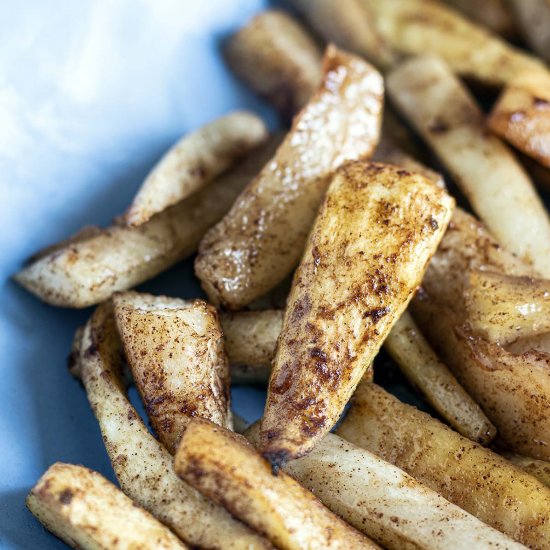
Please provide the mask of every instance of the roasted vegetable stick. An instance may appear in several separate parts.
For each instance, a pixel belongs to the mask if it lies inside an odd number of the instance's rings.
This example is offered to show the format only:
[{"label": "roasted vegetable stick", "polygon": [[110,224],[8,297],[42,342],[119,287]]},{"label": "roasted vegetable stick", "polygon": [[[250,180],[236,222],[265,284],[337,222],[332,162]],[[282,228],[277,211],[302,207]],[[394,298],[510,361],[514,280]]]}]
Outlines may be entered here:
[{"label": "roasted vegetable stick", "polygon": [[27,266],[14,277],[17,282],[46,302],[58,306],[82,308],[98,303],[110,297],[114,292],[127,289],[148,280],[194,252],[203,234],[227,212],[237,196],[271,156],[278,143],[278,138],[274,138],[264,147],[252,153],[234,169],[222,175],[204,189],[178,204],[155,216],[148,222],[139,227],[131,228],[115,225],[85,239],[50,253]]},{"label": "roasted vegetable stick", "polygon": [[[483,546],[499,548],[523,547],[446,500],[438,494],[420,483],[403,471],[369,452],[356,446],[333,434],[327,434],[308,455],[287,464],[284,469],[301,484],[312,492],[330,509],[352,525],[388,549],[467,549]],[[250,427],[243,435],[254,444],[259,441],[259,423]],[[443,523],[446,525],[445,529],[436,528]]]},{"label": "roasted vegetable stick", "polygon": [[267,401],[261,428],[261,451],[276,466],[306,454],[335,424],[359,381],[371,363],[391,328],[404,310],[420,282],[428,262],[438,245],[449,222],[454,205],[452,198],[424,177],[390,165],[361,161],[346,164],[335,175],[310,235],[301,264],[295,274],[271,375]]},{"label": "roasted vegetable stick", "polygon": [[550,490],[540,482],[491,451],[463,437],[427,414],[401,402],[376,385],[367,382],[360,385],[355,395],[350,412],[336,433],[351,442],[370,451],[391,462],[446,498],[490,525],[531,548],[547,548],[550,544]]},{"label": "roasted vegetable stick", "polygon": [[526,73],[509,83],[494,106],[488,120],[489,128],[522,152],[531,157],[548,169],[550,165],[550,73]]},{"label": "roasted vegetable stick", "polygon": [[366,157],[372,154],[378,142],[382,109],[383,84],[381,75],[369,65],[357,57],[329,46],[325,55],[323,84],[308,104],[294,120],[292,128],[275,155],[260,174],[241,194],[226,217],[207,233],[201,243],[194,269],[212,303],[224,305],[231,309],[240,309],[269,291],[286,278],[299,261],[308,233],[333,172],[346,161]]},{"label": "roasted vegetable stick", "polygon": [[283,310],[260,310],[259,311],[227,312],[221,313],[220,319],[225,339],[225,347],[231,366],[231,378],[234,383],[267,383],[271,372],[271,363],[275,353],[277,339],[281,331],[283,320]]},{"label": "roasted vegetable stick", "polygon": [[321,51],[307,30],[296,20],[282,11],[268,10],[256,16],[229,39],[224,49],[225,58],[233,71],[254,90],[269,100],[288,120],[303,107],[314,93],[322,79],[321,62]]},{"label": "roasted vegetable stick", "polygon": [[130,368],[155,432],[167,449],[173,454],[190,418],[196,415],[228,428],[232,428],[229,388],[230,384],[229,367],[217,314],[213,307],[202,300],[187,301],[179,299],[134,292],[116,293],[113,299],[115,317]]},{"label": "roasted vegetable stick", "polygon": [[470,273],[469,282],[466,292],[466,306],[468,313],[468,323],[473,332],[485,339],[504,345],[520,338],[533,336],[542,333],[550,332],[550,281],[525,277],[515,277],[492,272],[475,270]]},{"label": "roasted vegetable stick", "polygon": [[489,443],[496,435],[496,429],[480,408],[466,392],[446,366],[439,359],[420,331],[410,313],[405,312],[395,324],[384,343],[385,348],[396,362],[406,377],[424,396],[428,403],[460,433],[469,439],[485,445]]},{"label": "roasted vegetable stick", "polygon": [[539,55],[550,62],[550,0],[506,0],[516,16],[523,34],[530,45]]},{"label": "roasted vegetable stick", "polygon": [[360,0],[294,0],[290,0],[290,4],[296,8],[307,20],[314,30],[328,42],[360,55],[379,67],[385,67],[395,62],[395,56],[365,16],[364,8]]},{"label": "roasted vegetable stick", "polygon": [[72,547],[87,550],[132,550],[153,548],[161,550],[188,548],[172,532],[147,512],[138,506],[111,483],[98,473],[83,467],[60,463],[56,463],[48,469],[28,495],[26,502],[28,508],[46,528]]},{"label": "roasted vegetable stick", "polygon": [[370,23],[394,52],[406,56],[422,55],[428,52],[441,58],[457,73],[486,85],[500,87],[522,72],[528,70],[546,72],[546,66],[537,59],[513,47],[503,40],[482,27],[466,19],[456,11],[438,2],[431,0],[361,0],[366,7]]},{"label": "roasted vegetable stick", "polygon": [[504,452],[502,454],[506,459],[542,482],[548,487],[550,487],[550,464],[549,462],[522,456],[514,453]]},{"label": "roasted vegetable stick", "polygon": [[175,470],[181,477],[211,499],[227,508],[231,513],[270,539],[279,549],[332,549],[379,548],[327,509],[308,491],[286,474],[272,475],[271,467],[244,438],[202,419],[194,419],[189,424],[183,436],[175,458]]},{"label": "roasted vegetable stick", "polygon": [[222,508],[206,499],[190,486],[180,480],[173,470],[173,458],[163,445],[152,436],[125,395],[120,374],[122,350],[110,304],[99,306],[87,325],[83,337],[81,361],[83,381],[93,410],[99,423],[106,448],[122,490],[131,498],[172,529],[175,533],[192,546],[220,549],[231,548],[235,549],[270,548],[269,542],[233,518]]},{"label": "roasted vegetable stick", "polygon": [[550,277],[550,220],[547,212],[528,177],[509,150],[498,139],[487,132],[482,113],[466,89],[441,60],[431,57],[423,57],[408,61],[392,72],[387,81],[389,93],[399,108],[438,155],[451,173],[476,212],[501,244],[535,267],[540,274]]}]

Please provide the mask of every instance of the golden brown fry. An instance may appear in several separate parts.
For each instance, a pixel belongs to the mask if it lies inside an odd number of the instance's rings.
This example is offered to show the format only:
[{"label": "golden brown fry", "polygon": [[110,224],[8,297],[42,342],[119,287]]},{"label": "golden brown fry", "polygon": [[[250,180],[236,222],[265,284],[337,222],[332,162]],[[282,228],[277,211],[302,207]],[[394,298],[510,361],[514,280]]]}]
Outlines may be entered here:
[{"label": "golden brown fry", "polygon": [[383,81],[380,74],[360,58],[334,48],[328,47],[324,62],[324,78],[321,87],[308,104],[295,119],[291,130],[273,158],[259,175],[241,194],[226,217],[207,233],[201,243],[194,269],[212,303],[224,305],[231,309],[240,309],[272,289],[288,275],[298,262],[316,213],[333,172],[346,161],[367,157],[373,152],[378,141],[382,108]]},{"label": "golden brown fry", "polygon": [[506,0],[516,17],[524,36],[532,48],[542,57],[550,62],[550,0]]},{"label": "golden brown fry", "polygon": [[550,462],[535,459],[508,452],[502,452],[502,456],[512,463],[536,478],[549,488],[550,486]]},{"label": "golden brown fry", "polygon": [[225,347],[231,366],[231,376],[232,382],[241,383],[267,383],[271,372],[271,363],[274,356],[277,339],[281,331],[284,312],[280,310],[257,310],[259,311],[227,312],[221,313],[220,319],[225,339]]},{"label": "golden brown fry", "polygon": [[487,271],[474,270],[470,274],[465,296],[468,315],[468,323],[474,333],[489,341],[504,345],[520,338],[528,337],[543,333],[550,332],[550,281],[525,277],[515,277]]},{"label": "golden brown fry", "polygon": [[511,144],[516,148],[534,159],[547,168],[550,168],[550,72],[548,73],[529,73],[523,74],[509,83],[494,106],[488,120],[488,124],[491,130]]},{"label": "golden brown fry", "polygon": [[312,494],[283,472],[274,477],[270,466],[244,438],[202,419],[194,419],[189,424],[183,436],[175,458],[175,471],[186,481],[202,492],[207,497],[222,505],[234,515],[267,537],[279,548],[291,550],[296,549],[335,549],[380,548],[329,511]]},{"label": "golden brown fry", "polygon": [[256,16],[230,38],[224,49],[226,60],[233,71],[254,90],[272,102],[285,118],[289,119],[305,105],[317,88],[322,79],[321,62],[321,52],[314,40],[303,26],[288,14],[277,10],[268,10]]},{"label": "golden brown fry", "polygon": [[192,546],[220,549],[232,548],[242,550],[272,548],[267,540],[253,532],[244,525],[230,516],[225,510],[206,499],[192,487],[179,479],[173,469],[173,458],[163,445],[152,436],[126,397],[120,373],[123,353],[110,303],[106,303],[99,307],[87,325],[83,336],[81,362],[83,380],[90,403],[100,426],[107,451],[122,490],[131,498],[169,527],[179,536]]},{"label": "golden brown fry", "polygon": [[466,89],[441,60],[433,57],[422,57],[408,61],[392,72],[387,81],[389,93],[400,109],[437,154],[454,177],[458,185],[476,212],[501,244],[535,267],[540,274],[550,277],[550,220],[547,212],[528,177],[509,150],[498,139],[487,132],[482,113]]},{"label": "golden brown fry", "polygon": [[411,406],[402,403],[379,387],[371,383],[361,383],[355,395],[352,407],[346,418],[337,430],[337,434],[391,462],[446,498],[490,525],[531,548],[547,548],[550,544],[550,490],[540,482],[491,451],[461,436],[437,420]]},{"label": "golden brown fry", "polygon": [[384,343],[385,348],[397,363],[405,376],[423,395],[428,403],[462,435],[473,441],[486,445],[496,436],[496,429],[480,408],[466,392],[446,366],[439,359],[425,338],[409,313],[405,312],[395,324]]},{"label": "golden brown fry", "polygon": [[58,462],[51,466],[43,475],[29,494],[26,500],[27,507],[47,529],[72,547],[87,550],[144,550],[152,548],[163,550],[188,548],[170,530],[137,505],[101,475],[87,468]]},{"label": "golden brown fry", "polygon": [[466,19],[454,10],[434,0],[361,0],[364,4],[369,15],[369,22],[378,32],[382,38],[395,53],[405,56],[423,55],[428,52],[441,58],[457,73],[490,86],[502,86],[525,70],[546,71],[545,65],[537,59],[510,45],[484,28]]},{"label": "golden brown fry", "polygon": [[[401,550],[425,549],[434,550],[459,549],[485,545],[497,548],[523,547],[451,503],[395,466],[333,434],[327,434],[308,455],[287,464],[284,470],[313,493],[330,509],[359,530],[388,549]],[[259,439],[259,422],[245,432],[245,437],[255,445]],[[445,529],[437,528],[445,522]]]},{"label": "golden brown fry", "polygon": [[130,368],[155,432],[166,448],[173,454],[190,418],[196,416],[204,418],[231,429],[229,364],[224,349],[222,333],[217,314],[214,308],[202,300],[187,301],[179,299],[140,293],[130,291],[113,295],[115,317]]},{"label": "golden brown fry", "polygon": [[261,428],[261,451],[275,466],[306,454],[335,424],[359,381],[371,363],[392,326],[404,310],[421,280],[429,259],[435,251],[451,217],[455,200],[424,177],[394,166],[360,161],[346,164],[335,175],[311,232],[301,264],[295,274],[271,375],[267,401]]},{"label": "golden brown fry", "polygon": [[384,67],[394,63],[397,58],[384,42],[379,34],[368,21],[365,15],[364,8],[360,0],[290,0],[290,4],[294,6],[306,19],[316,32],[328,42],[358,54],[362,56],[377,66]]},{"label": "golden brown fry", "polygon": [[227,212],[237,196],[272,155],[278,143],[278,138],[273,138],[267,145],[252,153],[234,169],[222,175],[206,188],[154,217],[147,223],[135,228],[116,225],[43,256],[22,270],[14,277],[17,282],[46,302],[57,306],[83,308],[106,300],[115,292],[135,286],[153,277],[194,252],[203,234]]}]

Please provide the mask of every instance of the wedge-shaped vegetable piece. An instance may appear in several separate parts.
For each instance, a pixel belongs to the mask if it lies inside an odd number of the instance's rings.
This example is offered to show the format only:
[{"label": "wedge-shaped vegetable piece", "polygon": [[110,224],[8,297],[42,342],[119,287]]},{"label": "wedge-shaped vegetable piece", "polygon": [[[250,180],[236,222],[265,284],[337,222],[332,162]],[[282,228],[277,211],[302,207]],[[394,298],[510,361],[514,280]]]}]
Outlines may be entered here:
[{"label": "wedge-shaped vegetable piece", "polygon": [[26,502],[28,508],[46,528],[72,547],[86,550],[123,549],[132,550],[153,548],[160,549],[180,549],[188,548],[171,531],[147,512],[138,506],[111,483],[98,473],[81,466],[60,463],[56,463],[48,469],[28,495]]},{"label": "wedge-shaped vegetable piece", "polygon": [[461,436],[437,420],[411,406],[402,403],[379,387],[371,383],[362,383],[355,394],[352,407],[346,418],[337,430],[337,434],[351,442],[370,451],[391,462],[446,498],[490,525],[531,548],[547,548],[550,543],[550,490],[536,479],[515,467],[498,455]]},{"label": "wedge-shaped vegetable piece", "polygon": [[[421,549],[440,550],[480,547],[509,548],[523,547],[448,501],[395,466],[333,434],[327,434],[314,448],[310,454],[287,464],[283,470],[311,491],[330,509],[352,525],[388,549]],[[244,433],[245,437],[255,445],[259,439],[259,424],[255,424]],[[445,529],[438,528],[444,523]]]},{"label": "wedge-shaped vegetable piece", "polygon": [[403,113],[437,154],[450,172],[476,212],[501,244],[535,267],[542,275],[550,277],[550,220],[547,212],[528,177],[507,147],[487,132],[482,113],[466,89],[441,60],[433,57],[422,57],[408,61],[392,72],[388,79],[388,89],[392,98]]},{"label": "wedge-shaped vegetable piece", "polygon": [[469,280],[469,285],[466,292],[466,305],[468,313],[468,322],[474,333],[490,341],[504,345],[519,338],[533,336],[541,333],[550,332],[550,281],[525,277],[514,277],[492,272],[475,270],[470,273]]},{"label": "wedge-shaped vegetable piece", "polygon": [[235,549],[270,548],[269,542],[229,515],[225,510],[206,499],[192,487],[179,479],[173,468],[173,458],[163,445],[152,436],[126,397],[120,374],[123,353],[110,303],[99,307],[87,325],[83,336],[81,362],[83,380],[90,403],[100,426],[106,448],[122,490],[131,498],[169,527],[191,546],[220,549],[231,548]]},{"label": "wedge-shaped vegetable piece", "polygon": [[187,423],[191,417],[198,416],[228,428],[232,428],[229,391],[230,387],[229,366],[223,344],[223,338],[217,314],[214,308],[202,300],[187,301],[180,299],[133,292],[115,294],[113,300],[115,316],[129,365],[153,427],[160,440],[170,452],[174,453]]},{"label": "wedge-shaped vegetable piece", "polygon": [[424,177],[393,166],[362,161],[347,164],[338,171],[331,184],[311,233],[301,264],[295,274],[271,375],[267,401],[261,428],[261,451],[275,466],[307,453],[335,424],[359,381],[371,363],[392,326],[403,312],[421,280],[428,261],[435,251],[451,218],[454,202],[452,198]]},{"label": "wedge-shaped vegetable piece", "polygon": [[513,453],[506,452],[502,454],[506,459],[542,482],[548,487],[550,487],[550,464],[549,462],[526,457]]},{"label": "wedge-shaped vegetable piece", "polygon": [[277,339],[281,331],[283,320],[283,310],[260,310],[258,311],[228,312],[220,314],[220,318],[225,339],[225,347],[231,366],[231,377],[233,382],[240,383],[267,383],[271,372],[271,363],[275,353]]},{"label": "wedge-shaped vegetable piece", "polygon": [[515,20],[509,8],[506,4],[506,0],[485,0],[481,4],[476,0],[444,0],[445,3],[470,19],[496,33],[507,37],[511,37],[517,34],[518,28]]},{"label": "wedge-shaped vegetable piece", "polygon": [[409,381],[423,394],[428,403],[460,433],[469,439],[486,445],[496,436],[496,429],[477,404],[466,392],[446,366],[439,359],[423,335],[410,314],[406,311],[395,324],[384,343],[385,348],[396,362]]},{"label": "wedge-shaped vegetable piece", "polygon": [[256,16],[230,38],[224,48],[225,58],[233,71],[254,90],[272,102],[285,118],[289,119],[305,105],[317,88],[322,78],[321,65],[321,51],[307,30],[296,20],[284,12],[276,10],[268,10]]},{"label": "wedge-shaped vegetable piece", "polygon": [[482,27],[466,19],[456,11],[434,0],[361,0],[366,7],[370,23],[394,52],[405,56],[422,55],[429,52],[443,59],[456,73],[490,86],[501,86],[525,70],[546,71],[544,64],[535,58],[522,52]]},{"label": "wedge-shaped vegetable piece", "polygon": [[[546,168],[550,168],[550,72],[546,73],[526,73],[509,83],[494,106],[488,120],[489,128],[522,152],[536,160]],[[548,5],[550,11],[550,1]]]},{"label": "wedge-shaped vegetable piece", "polygon": [[137,226],[147,222],[152,216],[185,199],[203,187],[234,164],[240,158],[258,146],[268,138],[267,128],[262,120],[252,113],[244,112],[235,112],[220,118],[185,136],[168,151],[153,169],[142,184],[125,216],[126,223],[131,226]]},{"label": "wedge-shaped vegetable piece", "polygon": [[180,476],[214,501],[224,506],[234,515],[270,539],[279,548],[290,549],[332,549],[379,548],[327,509],[310,493],[289,476],[281,472],[277,476],[273,475],[270,466],[244,438],[202,419],[194,419],[189,424],[183,436],[175,458],[175,469]]},{"label": "wedge-shaped vegetable piece", "polygon": [[516,17],[523,34],[530,45],[539,55],[550,62],[550,0],[507,0]]},{"label": "wedge-shaped vegetable piece", "polygon": [[308,104],[294,120],[292,128],[273,158],[254,181],[241,194],[226,217],[207,233],[201,244],[195,267],[196,273],[213,304],[222,304],[232,309],[239,309],[263,295],[287,277],[298,262],[316,213],[334,170],[347,161],[369,156],[378,142],[382,104],[383,84],[381,75],[361,59],[330,46],[325,55],[323,84]]},{"label": "wedge-shaped vegetable piece", "polygon": [[291,0],[290,4],[299,10],[316,32],[329,42],[358,54],[378,66],[384,67],[396,62],[395,55],[384,42],[378,33],[369,22],[364,12],[364,8],[360,0],[340,0],[336,2],[332,0]]},{"label": "wedge-shaped vegetable piece", "polygon": [[203,190],[159,214],[140,227],[132,228],[116,225],[43,256],[25,268],[14,277],[17,282],[46,302],[58,306],[82,308],[98,303],[110,297],[114,292],[127,289],[148,280],[194,252],[203,234],[225,214],[240,192],[272,155],[278,143],[278,138],[274,138],[264,147],[254,152],[234,169],[221,176]]}]

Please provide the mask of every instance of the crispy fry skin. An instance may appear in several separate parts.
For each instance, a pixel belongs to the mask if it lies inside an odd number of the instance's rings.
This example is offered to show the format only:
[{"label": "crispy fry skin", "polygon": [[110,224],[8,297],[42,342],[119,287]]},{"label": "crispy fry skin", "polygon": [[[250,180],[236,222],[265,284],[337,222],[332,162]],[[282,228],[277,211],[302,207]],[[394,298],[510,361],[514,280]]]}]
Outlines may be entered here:
[{"label": "crispy fry skin", "polygon": [[429,259],[435,251],[451,217],[455,200],[424,177],[393,166],[361,161],[347,164],[335,175],[310,235],[301,264],[295,274],[271,375],[267,401],[261,428],[261,450],[275,466],[306,454],[335,424],[359,381],[371,363],[392,326],[404,310],[421,280]]},{"label": "crispy fry skin", "polygon": [[242,436],[235,434],[202,419],[192,419],[183,436],[175,458],[175,471],[185,480],[217,503],[221,504],[234,515],[267,537],[279,548],[291,550],[296,549],[335,549],[380,548],[329,511],[310,493],[289,476],[281,472],[277,476],[273,475],[270,466]]},{"label": "crispy fry skin", "polygon": [[529,547],[538,549],[547,548],[550,543],[550,490],[536,479],[512,465],[496,454],[463,437],[429,415],[401,402],[373,383],[361,383],[354,397],[352,408],[338,429],[337,434],[393,463],[446,498],[490,525]]},{"label": "crispy fry skin", "polygon": [[294,120],[292,128],[275,155],[259,175],[241,194],[226,217],[207,233],[201,243],[195,266],[196,273],[212,302],[217,305],[222,304],[231,309],[240,309],[272,289],[288,275],[299,261],[308,233],[333,171],[347,161],[369,156],[373,152],[378,140],[382,107],[383,82],[379,73],[361,59],[329,46],[324,59],[324,78],[321,87],[308,104]]},{"label": "crispy fry skin", "polygon": [[284,313],[280,310],[258,310],[258,311],[228,312],[221,313],[220,319],[225,339],[225,347],[231,366],[231,377],[233,382],[240,383],[267,383],[271,372],[271,363],[275,353],[277,339],[281,331]]},{"label": "crispy fry skin", "polygon": [[[359,530],[390,550],[414,550],[421,549],[440,550],[480,547],[508,548],[523,547],[451,503],[395,466],[333,434],[327,434],[308,455],[287,464],[284,470],[313,493],[330,509]],[[257,445],[259,438],[259,422],[247,429],[244,435],[249,441]],[[438,528],[444,522],[445,529]]]},{"label": "crispy fry skin", "polygon": [[528,177],[512,154],[500,140],[487,132],[482,113],[466,89],[441,60],[431,57],[423,57],[408,61],[392,72],[387,80],[389,93],[400,109],[404,113],[454,176],[461,190],[468,199],[473,208],[501,244],[535,267],[540,274],[550,277],[550,220],[547,212]]},{"label": "crispy fry skin", "polygon": [[290,4],[296,8],[306,19],[316,32],[328,42],[360,55],[379,67],[386,67],[396,61],[396,56],[386,45],[377,31],[373,27],[365,16],[364,7],[360,0],[305,0],[290,0]]},{"label": "crispy fry skin", "polygon": [[428,403],[462,435],[473,441],[486,445],[496,436],[496,429],[477,404],[466,392],[446,366],[439,359],[423,335],[410,314],[405,311],[395,324],[384,343],[385,348],[397,363],[404,374],[413,385],[423,394]]},{"label": "crispy fry skin", "polygon": [[99,423],[106,448],[122,490],[129,496],[170,528],[191,546],[221,549],[229,548],[246,549],[271,548],[269,542],[233,518],[222,508],[207,500],[194,489],[179,479],[173,468],[173,458],[163,445],[152,436],[126,397],[120,375],[122,350],[110,304],[106,303],[99,307],[87,325],[84,333],[81,359],[83,380],[91,406]]},{"label": "crispy fry skin", "polygon": [[413,315],[434,348],[468,392],[474,398],[497,428],[500,436],[511,449],[519,453],[550,460],[550,355],[532,350],[513,352],[474,336],[465,325],[467,321],[464,292],[469,272],[475,268],[521,276],[532,275],[532,270],[499,246],[482,225],[463,211],[457,209],[448,230],[423,279],[423,292],[418,293],[412,304]]},{"label": "crispy fry skin", "polygon": [[465,293],[469,325],[474,333],[490,341],[504,345],[520,338],[534,336],[538,334],[550,332],[550,281],[525,277],[515,277],[487,271],[474,270],[470,273],[468,286]]},{"label": "crispy fry skin", "polygon": [[550,62],[550,0],[507,0],[517,19],[524,36],[531,47],[542,57]]},{"label": "crispy fry skin", "polygon": [[534,159],[547,168],[550,168],[550,73],[526,73],[509,83],[494,106],[488,120],[488,124],[491,130],[511,144],[516,148]]},{"label": "crispy fry skin", "polygon": [[501,455],[512,463],[536,478],[548,487],[550,487],[550,464],[549,462],[522,456],[514,453],[505,452]]},{"label": "crispy fry skin", "polygon": [[480,4],[478,0],[444,0],[445,3],[459,12],[463,13],[466,17],[496,33],[507,37],[511,37],[517,34],[517,25],[511,12],[506,4],[505,0],[485,0]]},{"label": "crispy fry skin", "polygon": [[148,222],[139,227],[131,228],[118,225],[96,232],[87,238],[53,251],[27,266],[14,277],[17,282],[46,302],[57,306],[83,308],[108,299],[114,292],[127,289],[148,280],[194,252],[203,234],[227,212],[236,197],[272,155],[280,138],[275,137],[263,147],[253,152],[240,164],[191,197],[155,216]]},{"label": "crispy fry skin", "polygon": [[152,425],[159,439],[173,455],[190,417],[199,416],[231,429],[229,365],[225,353],[222,334],[217,314],[214,308],[202,300],[187,301],[179,299],[140,293],[130,291],[113,296],[114,311],[117,324],[134,380],[140,393]]},{"label": "crispy fry skin", "polygon": [[72,547],[87,550],[144,550],[154,548],[161,550],[188,548],[170,530],[137,505],[101,475],[87,468],[58,462],[51,466],[43,475],[29,494],[26,500],[27,507],[45,527]]},{"label": "crispy fry skin", "polygon": [[500,87],[525,70],[546,71],[544,64],[537,59],[513,47],[484,28],[462,17],[459,13],[437,1],[427,0],[361,0],[366,7],[370,22],[395,54],[406,56],[422,55],[428,52],[441,58],[457,73],[489,86]]},{"label": "crispy fry skin", "polygon": [[254,90],[274,104],[286,119],[289,119],[305,105],[317,88],[322,78],[321,65],[321,52],[314,40],[301,24],[285,12],[274,10],[268,10],[257,15],[229,39],[224,49],[225,57],[232,71]]}]

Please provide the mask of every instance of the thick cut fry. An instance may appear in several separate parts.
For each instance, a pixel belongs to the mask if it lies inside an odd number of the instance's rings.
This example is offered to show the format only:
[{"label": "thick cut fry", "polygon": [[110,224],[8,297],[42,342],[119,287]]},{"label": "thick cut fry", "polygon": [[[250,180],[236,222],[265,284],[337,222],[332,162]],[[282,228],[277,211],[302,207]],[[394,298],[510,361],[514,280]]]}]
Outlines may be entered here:
[{"label": "thick cut fry", "polygon": [[396,61],[395,56],[365,16],[364,8],[360,0],[290,0],[290,4],[294,6],[307,20],[314,30],[328,42],[358,54],[364,57],[377,66],[382,67],[388,66]]},{"label": "thick cut fry", "polygon": [[231,377],[233,382],[240,383],[267,383],[271,370],[271,363],[274,356],[277,339],[281,331],[284,313],[280,310],[261,310],[259,311],[247,311],[231,313],[221,313],[220,318],[225,340],[225,347],[231,366]]},{"label": "thick cut fry", "polygon": [[263,295],[285,279],[298,262],[316,213],[334,170],[347,161],[372,155],[378,141],[382,108],[383,83],[381,75],[369,65],[357,57],[329,46],[324,61],[324,78],[320,89],[295,119],[291,130],[273,158],[259,175],[241,194],[226,217],[207,233],[201,244],[195,267],[196,272],[212,302],[225,305],[231,309],[239,309]]},{"label": "thick cut fry", "polygon": [[270,539],[280,549],[335,549],[380,548],[329,511],[310,493],[289,476],[281,472],[277,476],[273,475],[270,466],[243,437],[223,429],[203,419],[194,419],[189,424],[183,436],[175,458],[175,469],[180,476],[210,498],[226,507],[231,513]]},{"label": "thick cut fry", "polygon": [[466,392],[446,366],[439,359],[425,338],[409,313],[405,312],[395,324],[384,343],[385,348],[396,362],[409,381],[423,394],[429,404],[461,434],[471,440],[486,445],[496,436],[496,429],[480,408]]},{"label": "thick cut fry", "polygon": [[268,136],[267,128],[261,119],[249,112],[236,112],[217,119],[194,132],[184,137],[167,152],[153,169],[142,184],[125,216],[126,223],[131,226],[137,226],[147,222],[154,215],[192,195],[234,164],[239,159],[265,141]]},{"label": "thick cut fry", "polygon": [[168,529],[147,512],[138,506],[111,483],[98,473],[83,467],[60,463],[56,463],[49,468],[29,494],[26,500],[27,507],[47,529],[72,547],[87,550],[109,550],[183,549],[187,547]]},{"label": "thick cut fry", "polygon": [[[437,549],[446,550],[450,548],[468,550],[479,547],[510,548],[524,548],[451,503],[398,468],[371,453],[352,444],[333,434],[327,434],[314,448],[311,453],[286,465],[284,470],[317,496],[326,506],[356,528],[390,550]],[[259,424],[255,424],[244,433],[245,437],[255,445],[259,439]],[[438,528],[444,522],[445,529]]]},{"label": "thick cut fry", "polygon": [[507,0],[507,1],[517,18],[520,27],[526,39],[532,48],[542,57],[550,62],[550,0]]},{"label": "thick cut fry", "polygon": [[536,479],[510,464],[500,456],[463,437],[427,414],[401,402],[376,385],[367,382],[360,385],[355,395],[350,412],[337,431],[341,437],[372,452],[393,463],[452,502],[490,525],[531,548],[542,549],[550,546],[550,490]]},{"label": "thick cut fry", "polygon": [[429,57],[421,57],[405,63],[391,73],[387,81],[389,93],[400,109],[438,155],[451,173],[476,212],[501,244],[535,267],[542,275],[550,277],[550,221],[546,210],[528,177],[506,146],[487,132],[482,113],[465,88],[440,59]]},{"label": "thick cut fry", "polygon": [[221,176],[200,192],[159,214],[140,227],[130,228],[116,225],[43,256],[25,268],[14,277],[17,282],[46,302],[57,306],[83,308],[108,299],[114,292],[128,289],[153,277],[194,252],[203,234],[227,212],[237,196],[272,155],[280,140],[276,137],[264,147],[254,152],[234,169]]},{"label": "thick cut fry", "polygon": [[173,458],[163,445],[152,436],[125,395],[120,375],[121,361],[123,354],[110,304],[104,304],[98,308],[87,325],[83,338],[81,359],[83,380],[91,406],[99,423],[106,448],[122,490],[131,498],[169,527],[189,545],[217,549],[246,549],[271,548],[269,542],[229,515],[225,510],[206,499],[193,488],[180,480],[173,469]]},{"label": "thick cut fry", "polygon": [[548,487],[550,487],[550,464],[549,462],[526,457],[513,453],[506,452],[501,454],[509,461],[539,480]]},{"label": "thick cut fry", "polygon": [[480,26],[464,18],[457,12],[438,2],[430,0],[361,0],[366,7],[370,23],[394,52],[406,56],[422,55],[428,52],[441,58],[457,73],[490,86],[501,86],[525,70],[546,71],[545,65],[537,59],[522,52]]},{"label": "thick cut fry", "polygon": [[490,129],[507,141],[520,151],[531,157],[547,168],[550,168],[550,72],[548,73],[530,73],[524,74],[509,83],[494,106],[488,120]]},{"label": "thick cut fry", "polygon": [[282,11],[268,10],[256,16],[230,38],[224,49],[226,60],[233,71],[254,90],[272,102],[285,118],[289,119],[305,105],[317,88],[322,78],[321,65],[321,51],[306,29],[296,20]]},{"label": "thick cut fry", "polygon": [[222,334],[217,314],[213,307],[202,300],[187,301],[179,299],[134,292],[125,292],[113,296],[115,317],[130,368],[155,432],[167,449],[173,454],[190,417],[199,416],[231,429],[229,365],[225,353]]},{"label": "thick cut fry", "polygon": [[543,333],[550,332],[550,281],[525,277],[515,277],[492,272],[475,270],[470,273],[469,280],[469,285],[466,291],[466,306],[468,314],[468,322],[474,333],[489,341],[504,345],[520,338],[532,336]]},{"label": "thick cut fry", "polygon": [[261,430],[262,452],[275,466],[306,454],[335,424],[359,381],[374,358],[392,326],[404,310],[421,280],[428,261],[435,251],[449,222],[454,205],[452,198],[424,177],[393,166],[361,161],[346,164],[335,176],[313,228],[301,263],[295,275],[275,358]]}]

